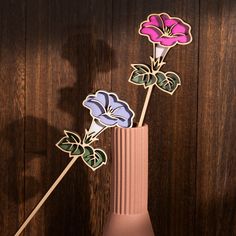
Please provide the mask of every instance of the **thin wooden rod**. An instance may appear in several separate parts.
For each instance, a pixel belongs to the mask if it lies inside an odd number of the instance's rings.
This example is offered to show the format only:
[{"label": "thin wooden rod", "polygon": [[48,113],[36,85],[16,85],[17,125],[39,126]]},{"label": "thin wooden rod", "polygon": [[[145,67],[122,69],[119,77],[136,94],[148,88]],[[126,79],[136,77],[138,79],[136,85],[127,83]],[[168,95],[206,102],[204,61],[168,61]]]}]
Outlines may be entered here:
[{"label": "thin wooden rod", "polygon": [[[143,107],[138,124],[138,127],[141,127],[143,124],[147,109],[150,99],[151,95],[153,90],[154,84],[150,86],[149,85],[145,100]],[[154,43],[153,44],[153,59],[159,58],[163,61],[169,49],[168,47],[161,47]]]},{"label": "thin wooden rod", "polygon": [[140,127],[144,124],[143,123],[147,109],[149,103],[153,88],[153,84],[152,86],[149,86],[148,89],[145,100],[141,114],[140,119],[138,123],[138,127]]},{"label": "thin wooden rod", "polygon": [[[146,114],[147,108],[149,103],[153,88],[153,85],[152,85],[148,87],[148,89],[145,100],[142,110],[138,124],[138,127],[141,127],[143,124],[144,119]],[[153,43],[153,59],[157,58],[156,57],[156,45],[157,44]]]},{"label": "thin wooden rod", "polygon": [[72,158],[72,159],[63,171],[50,188],[44,196],[39,202],[27,218],[16,233],[15,236],[19,236],[23,231],[28,224],[38,211],[44,203],[54,190],[61,181],[66,174],[70,169],[79,157],[80,156],[76,156]]}]

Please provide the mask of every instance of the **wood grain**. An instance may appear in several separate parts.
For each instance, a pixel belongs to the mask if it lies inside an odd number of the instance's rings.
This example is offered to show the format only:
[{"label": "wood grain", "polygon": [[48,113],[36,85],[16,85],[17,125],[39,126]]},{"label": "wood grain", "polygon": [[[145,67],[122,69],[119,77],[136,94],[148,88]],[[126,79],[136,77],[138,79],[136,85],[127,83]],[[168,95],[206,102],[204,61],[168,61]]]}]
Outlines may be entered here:
[{"label": "wood grain", "polygon": [[[112,48],[112,1],[108,0],[97,0],[91,2],[91,10],[90,14],[93,15],[91,22],[91,34],[93,38],[93,50],[90,56],[94,59],[90,62],[94,71],[91,71],[92,89],[88,92],[93,92],[99,89],[103,89],[111,92],[111,70],[113,69],[112,60],[116,56]],[[110,184],[111,158],[111,130],[108,129],[101,135],[97,144],[96,145],[103,148],[106,152],[108,156],[108,160],[107,165],[95,172],[90,171],[89,176],[90,204],[90,219],[91,235],[96,236],[102,235],[103,229],[109,208]],[[90,115],[87,120],[91,121]],[[84,112],[88,114],[88,110]]]},{"label": "wood grain", "polygon": [[235,203],[236,193],[236,178],[234,173],[236,172],[236,149],[235,145],[236,131],[236,83],[234,77],[236,73],[235,63],[236,59],[236,46],[235,41],[236,33],[235,29],[236,25],[236,6],[234,1],[201,1],[200,48],[199,82],[198,131],[198,151],[197,174],[197,235],[236,235],[236,207]]},{"label": "wood grain", "polygon": [[182,84],[172,97],[156,90],[153,95],[150,106],[153,109],[149,109],[146,120],[149,121],[150,130],[150,173],[149,177],[150,185],[149,202],[152,219],[156,233],[156,235],[194,235],[195,225],[195,199],[196,157],[197,142],[196,138],[197,132],[197,94],[198,72],[198,13],[199,7],[197,1],[181,1],[181,5],[178,1],[164,2],[159,12],[165,11],[172,15],[178,16],[188,22],[192,27],[193,40],[192,44],[183,47],[179,46],[171,49],[165,60],[167,63],[163,68],[164,71],[174,71],[180,75]]},{"label": "wood grain", "polygon": [[[54,181],[69,161],[66,156],[56,149],[55,144],[61,137],[64,129],[78,131],[79,134],[84,134],[85,118],[83,109],[81,109],[81,104],[91,87],[89,68],[92,46],[89,40],[90,32],[91,21],[84,22],[84,19],[89,16],[90,12],[89,3],[80,4],[64,1],[40,1],[28,3],[28,25],[27,38],[28,42],[27,47],[27,65],[29,65],[27,73],[27,81],[28,91],[27,95],[28,107],[27,113],[29,116],[27,141],[28,162],[33,159],[38,161],[30,170],[37,175],[38,191],[35,191],[35,197],[30,199],[27,209],[30,210]],[[87,168],[79,161],[73,167],[48,201],[35,219],[35,224],[31,224],[27,232],[28,235],[52,235],[72,235],[78,231],[83,235],[90,235],[90,226],[89,209],[90,209]],[[31,194],[36,185],[29,184],[25,190]],[[30,145],[33,139],[35,145]],[[38,173],[33,169],[37,169]]]},{"label": "wood grain", "polygon": [[179,2],[171,1],[154,2],[138,1],[116,1],[114,4],[113,43],[113,47],[118,57],[123,59],[118,61],[118,68],[112,76],[112,88],[124,97],[126,97],[132,108],[134,108],[136,113],[136,120],[138,121],[140,113],[146,92],[143,88],[126,83],[131,71],[129,65],[132,63],[149,63],[149,56],[152,55],[152,45],[144,38],[138,35],[139,24],[151,13],[167,12],[171,15],[175,15],[181,17],[192,25],[194,41],[192,45],[172,49],[166,59],[167,66],[163,67],[163,71],[171,70],[175,71],[180,75],[183,85],[176,92],[174,96],[166,95],[156,89],[154,89],[145,122],[149,124],[150,133],[149,154],[149,169],[150,173],[149,178],[149,206],[151,217],[156,235],[192,235],[194,231],[195,205],[195,174],[196,152],[196,130],[197,110],[198,44],[198,3],[193,1],[183,1]]},{"label": "wood grain", "polygon": [[25,88],[24,90],[25,84],[25,1],[2,1],[0,5],[0,77],[0,236],[13,235],[19,224],[24,218],[24,121],[23,117],[25,112]]},{"label": "wood grain", "polygon": [[[106,20],[111,12],[109,8],[110,4],[108,1],[102,1],[85,2],[81,5],[77,2],[55,1],[38,1],[27,4],[27,95],[26,144],[27,162],[31,163],[27,171],[31,177],[31,181],[26,182],[26,191],[29,195],[26,203],[28,213],[50,186],[69,161],[66,156],[56,149],[55,144],[61,137],[64,129],[77,131],[80,135],[84,135],[84,129],[89,127],[91,119],[87,110],[82,107],[82,102],[89,92],[93,92],[98,88],[110,89],[110,67],[111,49],[109,45],[109,37],[110,25]],[[83,235],[100,235],[108,207],[107,202],[109,198],[109,168],[105,167],[102,171],[92,172],[79,160],[50,198],[43,209],[39,212],[27,230],[27,235],[51,235],[51,231],[56,235],[72,235],[78,231]],[[109,145],[105,145],[108,139],[103,136],[103,142],[98,143],[109,152]],[[101,3],[105,10],[94,14]]]},{"label": "wood grain", "polygon": [[[166,95],[155,88],[145,120],[149,127],[149,210],[156,235],[208,235],[236,235],[236,210],[235,197],[236,180],[235,176],[236,166],[235,153],[236,113],[235,52],[236,5],[233,0],[199,1],[188,0],[170,1],[119,0],[57,1],[40,0],[30,1],[0,1],[0,133],[0,236],[12,235],[20,224],[48,189],[70,160],[54,145],[61,138],[64,129],[76,131],[83,136],[84,129],[90,125],[91,119],[87,109],[81,107],[82,102],[88,93],[101,89],[111,90],[118,93],[119,97],[127,101],[136,113],[136,121],[138,121],[146,93],[144,89],[128,83],[132,63],[149,63],[149,55],[152,55],[152,46],[145,37],[138,35],[139,24],[151,13],[167,12],[171,15],[180,17],[192,25],[193,43],[185,47],[177,46],[171,50],[165,61],[164,71],[172,70],[180,75],[182,85],[173,96]],[[93,173],[79,160],[71,170],[27,228],[24,235],[36,236],[63,235],[101,236],[103,227],[109,208],[110,171],[112,159],[110,155],[110,130],[101,135],[100,141],[96,145],[105,149],[109,157],[108,165]]]}]

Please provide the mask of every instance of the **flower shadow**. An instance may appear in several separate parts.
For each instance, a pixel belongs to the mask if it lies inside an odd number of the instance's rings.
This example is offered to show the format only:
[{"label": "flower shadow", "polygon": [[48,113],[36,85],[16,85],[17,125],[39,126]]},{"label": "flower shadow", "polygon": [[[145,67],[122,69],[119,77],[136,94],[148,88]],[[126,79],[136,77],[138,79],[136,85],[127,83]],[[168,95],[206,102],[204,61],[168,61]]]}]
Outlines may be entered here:
[{"label": "flower shadow", "polygon": [[[19,208],[25,208],[25,217],[28,215],[38,201],[46,192],[68,163],[68,158],[55,145],[63,135],[63,127],[59,128],[49,124],[49,120],[27,115],[6,125],[0,132],[2,146],[0,152],[0,170],[5,169],[0,176],[4,178],[4,172],[8,175],[2,186],[3,194],[0,194],[0,204],[1,212],[11,213],[10,215],[16,217],[4,229],[7,235],[13,235],[19,226],[17,216]],[[80,235],[92,235],[90,221],[90,196],[88,174],[91,170],[81,161],[77,161],[76,165],[73,166],[42,208],[36,215],[34,220],[30,222],[31,226],[26,228],[26,232],[30,234],[36,229],[46,235],[67,235],[75,235],[79,232]],[[74,70],[76,80],[72,86],[59,89],[60,98],[57,102],[57,106],[61,111],[71,116],[73,121],[70,127],[83,136],[87,123],[92,120],[82,107],[82,102],[89,92],[93,91],[93,82],[97,73],[108,73],[111,69],[110,59],[112,52],[111,48],[103,41],[98,39],[88,40],[89,34],[78,34],[72,32],[61,48],[61,55],[62,59],[67,60]],[[25,133],[17,137],[18,132],[14,132],[25,125]],[[0,225],[4,225],[4,218],[0,213]],[[22,186],[16,186],[16,182],[18,183],[22,181]],[[15,160],[20,157],[20,161]]]},{"label": "flower shadow", "polygon": [[[97,77],[98,73],[108,73],[111,69],[111,62],[110,58],[114,56],[114,52],[108,44],[104,41],[100,39],[96,39],[96,37],[90,33],[83,32],[80,29],[80,33],[74,34],[66,40],[62,47],[62,51],[61,56],[70,63],[70,65],[74,68],[76,75],[76,81],[70,86],[62,88],[59,92],[60,94],[59,104],[60,109],[72,115],[77,121],[76,125],[79,127],[79,125],[86,115],[81,107],[83,101],[89,93],[94,92],[94,84],[95,80],[99,80]],[[102,89],[99,86],[100,82],[96,81],[96,89]],[[70,105],[71,101],[76,101],[73,106]],[[115,62],[112,64],[113,68],[116,64]],[[84,126],[83,129],[78,132],[83,133]],[[100,86],[104,86],[102,82]]]},{"label": "flower shadow", "polygon": [[[1,149],[1,168],[7,168],[9,177],[4,182],[3,190],[5,194],[0,204],[1,209],[7,204],[9,208],[5,211],[16,212],[20,205],[25,207],[25,217],[29,214],[39,200],[46,192],[68,163],[68,158],[55,147],[52,143],[56,143],[63,133],[55,127],[49,125],[45,119],[41,119],[30,116],[26,116],[9,124],[4,129],[0,131],[0,135],[4,148]],[[44,235],[50,235],[52,231],[57,235],[66,235],[69,229],[80,231],[85,235],[90,235],[89,224],[89,193],[87,185],[87,170],[83,163],[78,161],[75,166],[71,169],[46,202],[40,211],[35,216],[36,221],[32,220],[30,223],[31,228],[27,225],[26,232],[30,233],[35,226],[40,233],[44,229]],[[20,145],[20,141],[16,142],[17,138],[14,133],[23,123],[27,124],[25,150],[24,156],[18,156]],[[12,220],[6,229],[7,235],[13,235],[19,226],[16,218]],[[16,179],[20,177],[22,184],[16,187]],[[16,158],[24,159],[25,167],[23,163],[19,165],[20,161],[16,161]],[[46,140],[47,134],[50,134],[51,140]],[[41,220],[47,222],[45,226],[41,225]],[[63,227],[67,224],[68,228]],[[9,153],[7,150],[11,150]]]},{"label": "flower shadow", "polygon": [[[59,95],[58,107],[63,111],[73,116],[75,122],[76,132],[82,136],[84,133],[85,128],[89,129],[92,119],[88,110],[82,107],[82,103],[89,93],[93,93],[97,90],[102,89],[106,89],[110,87],[110,76],[105,75],[117,66],[115,53],[108,43],[99,38],[93,33],[88,32],[88,30],[82,28],[71,30],[74,31],[62,46],[61,57],[69,63],[74,70],[76,77],[75,82],[69,86],[59,89]],[[92,224],[89,228],[91,232],[88,234],[82,234],[81,229],[77,231],[81,233],[81,235],[101,235],[102,227],[99,210],[100,209],[106,213],[109,206],[105,200],[100,199],[106,199],[105,194],[107,187],[106,185],[99,185],[99,191],[96,191],[98,182],[102,182],[102,180],[97,181],[103,177],[102,173],[99,170],[88,175],[88,177],[90,184],[91,195],[97,194],[95,198],[87,210],[90,214],[90,223],[92,220]],[[109,149],[108,145],[101,146],[97,143],[94,143],[94,147],[104,148],[104,146]],[[87,200],[91,202],[91,196],[87,196]],[[71,105],[71,101],[75,101],[73,103],[74,107]],[[103,138],[101,133],[101,141]]]}]

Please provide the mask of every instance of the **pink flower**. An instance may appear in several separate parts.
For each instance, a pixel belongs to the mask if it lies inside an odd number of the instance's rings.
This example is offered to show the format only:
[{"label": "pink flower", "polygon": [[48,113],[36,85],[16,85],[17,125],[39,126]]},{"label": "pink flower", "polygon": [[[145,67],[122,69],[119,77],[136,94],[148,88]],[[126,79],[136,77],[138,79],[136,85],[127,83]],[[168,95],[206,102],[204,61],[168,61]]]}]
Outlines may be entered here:
[{"label": "pink flower", "polygon": [[140,26],[139,33],[148,37],[149,41],[153,43],[158,43],[162,46],[167,47],[172,47],[178,44],[184,45],[190,43],[192,40],[191,29],[190,25],[186,23],[180,19],[175,17],[171,17],[166,13],[162,13],[160,14],[155,14],[149,15],[147,21],[142,22]]}]

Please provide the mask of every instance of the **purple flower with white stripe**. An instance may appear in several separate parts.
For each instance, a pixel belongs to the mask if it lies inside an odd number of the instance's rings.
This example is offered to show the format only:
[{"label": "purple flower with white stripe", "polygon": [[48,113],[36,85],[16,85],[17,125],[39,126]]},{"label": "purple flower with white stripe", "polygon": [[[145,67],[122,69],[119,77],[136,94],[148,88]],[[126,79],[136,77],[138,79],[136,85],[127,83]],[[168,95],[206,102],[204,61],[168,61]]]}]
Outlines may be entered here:
[{"label": "purple flower with white stripe", "polygon": [[92,117],[96,120],[97,123],[99,123],[103,126],[107,127],[111,127],[116,126],[124,128],[132,127],[133,123],[134,113],[131,109],[127,103],[119,99],[118,96],[114,93],[110,93],[102,90],[98,90],[95,95],[90,95],[84,100],[83,104],[86,108],[90,109],[90,113]]}]

